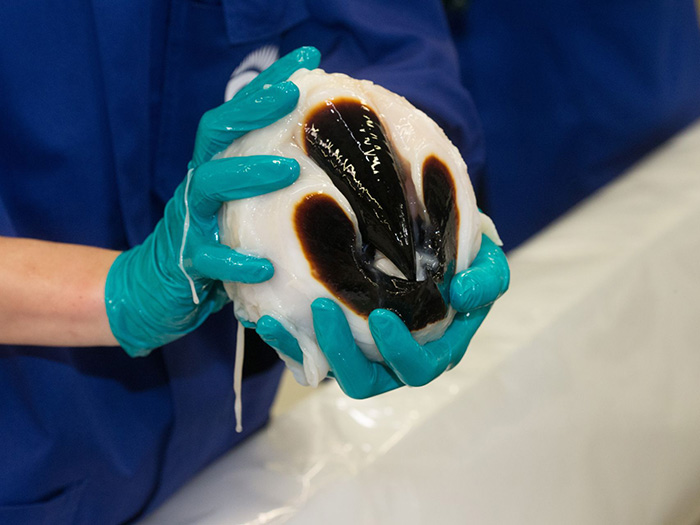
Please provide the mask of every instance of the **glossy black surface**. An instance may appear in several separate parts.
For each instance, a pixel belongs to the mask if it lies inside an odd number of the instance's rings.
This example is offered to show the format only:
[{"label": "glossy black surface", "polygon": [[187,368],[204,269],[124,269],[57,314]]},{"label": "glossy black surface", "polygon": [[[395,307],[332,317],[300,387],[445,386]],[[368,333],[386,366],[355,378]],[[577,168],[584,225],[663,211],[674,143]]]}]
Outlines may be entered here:
[{"label": "glossy black surface", "polygon": [[310,194],[296,208],[295,225],[306,256],[312,268],[312,274],[328,288],[330,292],[356,313],[366,317],[375,308],[387,308],[397,313],[411,330],[416,330],[443,318],[446,313],[446,305],[435,282],[431,279],[423,281],[406,280],[388,276],[374,269],[364,257],[361,250],[356,249],[356,233],[351,220],[332,198],[323,194]]},{"label": "glossy black surface", "polygon": [[335,185],[349,202],[358,218],[361,238],[368,244],[381,251],[410,279],[415,279],[415,253],[408,206],[403,185],[404,175],[401,169],[401,163],[388,140],[377,115],[368,107],[353,99],[343,99],[323,104],[311,112],[305,124],[304,134],[307,153],[329,176]]},{"label": "glossy black surface", "polygon": [[423,243],[427,252],[435,254],[439,264],[433,276],[437,280],[441,280],[450,262],[456,258],[456,245],[459,222],[459,214],[456,204],[456,191],[452,177],[446,165],[435,156],[430,156],[424,161],[422,170],[423,176],[423,198],[426,210],[430,220],[428,224],[423,227],[424,238]]},{"label": "glossy black surface", "polygon": [[[397,313],[413,332],[446,316],[449,284],[453,272],[459,223],[455,189],[451,174],[445,164],[435,156],[427,157],[422,166],[423,194],[418,200],[410,176],[403,173],[404,162],[395,155],[374,111],[356,101],[345,100],[322,106],[312,113],[305,126],[308,153],[325,171],[348,200],[359,222],[359,238],[351,220],[337,202],[325,194],[308,194],[295,210],[295,227],[313,275],[339,300],[359,315],[366,316],[375,308],[387,308]],[[376,251],[382,251],[401,271],[405,278],[387,275],[375,266]],[[410,217],[408,199],[425,204]],[[416,276],[416,259],[424,275],[420,281]]]}]

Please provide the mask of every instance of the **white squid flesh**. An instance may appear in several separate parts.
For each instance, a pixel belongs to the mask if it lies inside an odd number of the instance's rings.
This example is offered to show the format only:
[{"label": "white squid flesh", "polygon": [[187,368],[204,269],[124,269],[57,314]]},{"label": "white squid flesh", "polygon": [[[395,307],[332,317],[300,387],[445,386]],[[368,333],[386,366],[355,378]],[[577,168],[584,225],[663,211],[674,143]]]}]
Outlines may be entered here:
[{"label": "white squid flesh", "polygon": [[234,142],[221,156],[278,155],[297,159],[301,168],[299,179],[290,186],[268,194],[225,203],[220,215],[220,241],[236,250],[271,260],[276,271],[270,280],[258,284],[224,283],[238,319],[255,322],[265,315],[274,317],[297,339],[304,355],[303,367],[290,359],[284,359],[300,383],[315,385],[328,374],[329,366],[315,339],[310,305],[318,296],[335,300],[345,313],[357,345],[370,360],[382,360],[369,330],[367,317],[374,308],[388,308],[400,316],[420,344],[440,337],[456,314],[448,303],[451,276],[469,267],[480,247],[482,232],[498,240],[492,221],[479,212],[464,160],[438,125],[404,98],[373,83],[318,70],[299,70],[290,78],[301,90],[297,109],[274,124],[249,133]]}]

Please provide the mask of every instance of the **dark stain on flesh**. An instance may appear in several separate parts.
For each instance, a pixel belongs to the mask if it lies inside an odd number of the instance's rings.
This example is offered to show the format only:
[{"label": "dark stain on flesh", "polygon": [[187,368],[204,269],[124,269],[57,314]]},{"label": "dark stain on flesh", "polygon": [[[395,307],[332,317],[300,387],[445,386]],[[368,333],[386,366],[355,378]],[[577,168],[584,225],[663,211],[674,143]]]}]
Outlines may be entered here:
[{"label": "dark stain on flesh", "polygon": [[[424,210],[409,206],[409,202],[418,202],[407,165],[395,152],[378,117],[372,109],[353,99],[343,99],[321,104],[311,112],[304,126],[304,136],[307,153],[326,173],[349,202],[357,218],[359,237],[352,221],[334,199],[324,194],[309,194],[299,203],[295,211],[295,227],[314,277],[356,314],[366,317],[374,308],[385,308],[396,312],[413,332],[441,319],[446,315],[449,283],[453,273],[459,220],[454,183],[446,165],[435,156],[428,157],[422,166]],[[384,254],[400,272],[401,276],[389,275],[375,267],[377,252]],[[417,265],[425,268],[425,278],[417,280]]]}]

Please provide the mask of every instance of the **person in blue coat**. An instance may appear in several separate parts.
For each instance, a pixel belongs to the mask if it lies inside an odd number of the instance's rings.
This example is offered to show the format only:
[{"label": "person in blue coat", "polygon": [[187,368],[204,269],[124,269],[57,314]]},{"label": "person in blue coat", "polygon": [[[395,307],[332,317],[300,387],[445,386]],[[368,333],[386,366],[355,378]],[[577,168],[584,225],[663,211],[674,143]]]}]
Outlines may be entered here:
[{"label": "person in blue coat", "polygon": [[700,31],[695,0],[649,0],[634,2],[623,0],[562,0],[531,3],[503,0],[445,0],[458,53],[463,83],[473,97],[483,130],[485,144],[483,170],[472,173],[479,202],[497,225],[506,250],[515,248],[585,198],[604,186],[648,153],[700,117]]},{"label": "person in blue coat", "polygon": [[[232,384],[235,321],[221,281],[261,282],[275,271],[269,261],[239,254],[217,244],[216,212],[222,201],[265,193],[294,182],[299,166],[279,156],[212,160],[212,156],[245,132],[275,121],[295,107],[299,91],[286,79],[297,67],[315,67],[323,53],[323,68],[373,80],[407,97],[437,120],[474,166],[482,156],[481,139],[469,96],[459,82],[457,58],[440,3],[432,2],[314,0],[250,1],[160,0],[151,2],[84,3],[4,2],[0,10],[0,383],[0,523],[121,523],[133,521],[154,509],[196,473],[266,423],[282,367],[275,353],[250,329],[243,384],[243,433],[235,433]],[[373,332],[388,364],[364,361],[348,334],[347,323],[334,302],[314,302],[318,338],[339,383],[351,396],[366,397],[406,384],[424,384],[457,363],[492,303],[508,286],[508,269],[500,249],[486,242],[472,269],[453,278],[450,300],[461,312],[438,345],[420,347],[393,313],[381,310],[372,313]],[[268,325],[257,332],[280,351],[295,356],[294,339],[278,327]],[[416,350],[408,360],[399,351],[408,344]]]}]

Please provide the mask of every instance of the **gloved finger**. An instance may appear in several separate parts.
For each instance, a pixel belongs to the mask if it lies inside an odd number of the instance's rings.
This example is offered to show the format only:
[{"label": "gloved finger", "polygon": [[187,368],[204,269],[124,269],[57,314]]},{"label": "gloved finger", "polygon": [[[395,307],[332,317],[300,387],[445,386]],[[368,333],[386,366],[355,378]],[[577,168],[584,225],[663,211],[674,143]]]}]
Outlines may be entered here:
[{"label": "gloved finger", "polygon": [[320,298],[315,300],[311,306],[313,314],[313,322],[317,340],[339,385],[347,395],[357,399],[361,399],[382,393],[402,386],[402,384],[390,370],[379,363],[370,361],[356,345],[346,318],[339,306],[329,299]]},{"label": "gloved finger", "polygon": [[195,170],[192,180],[188,201],[192,212],[202,217],[210,217],[217,213],[222,204],[227,201],[252,197],[273,191],[287,186],[298,178],[300,169],[297,161],[286,157],[261,155],[258,156],[222,158],[205,163]]},{"label": "gloved finger", "polygon": [[269,316],[263,316],[258,321],[256,327],[256,331],[263,341],[281,353],[291,358],[299,363],[303,363],[303,354],[297,340],[287,331],[279,321]]},{"label": "gloved finger", "polygon": [[195,168],[208,161],[215,155],[225,149],[235,140],[251,130],[264,127],[275,122],[292,111],[296,106],[299,95],[299,89],[291,82],[282,82],[259,90],[248,97],[240,99],[234,99],[208,111],[202,116],[197,131],[193,156],[190,166]]},{"label": "gloved finger", "polygon": [[269,84],[275,84],[287,80],[296,70],[304,68],[311,70],[317,68],[320,62],[321,56],[319,50],[311,46],[305,46],[296,49],[282,57],[262,72],[237,94],[234,98],[244,98],[258,90]]},{"label": "gloved finger", "polygon": [[271,278],[274,273],[273,265],[269,260],[240,253],[224,245],[213,243],[198,243],[189,262],[185,260],[185,266],[189,271],[190,266],[196,275],[216,280],[227,282],[258,283],[263,282]]},{"label": "gloved finger", "polygon": [[444,354],[449,355],[448,369],[452,368],[458,364],[464,356],[469,345],[472,339],[490,310],[490,306],[485,306],[466,313],[458,313],[442,337],[438,340],[427,343],[424,348],[434,354]]},{"label": "gloved finger", "polygon": [[238,317],[237,318],[238,323],[242,325],[244,327],[250,329],[255,329],[256,327],[256,323],[249,320]]},{"label": "gloved finger", "polygon": [[458,312],[467,312],[471,310],[492,304],[507,291],[510,281],[510,270],[505,256],[501,248],[485,235],[482,235],[482,242],[480,250],[469,268],[454,277],[450,286],[450,303]]},{"label": "gloved finger", "polygon": [[409,330],[398,316],[389,310],[377,309],[372,312],[369,317],[369,327],[379,350],[387,364],[404,383],[411,386],[421,386],[433,380],[448,368],[450,360],[450,349],[448,345],[442,345],[422,346],[414,340]]}]

